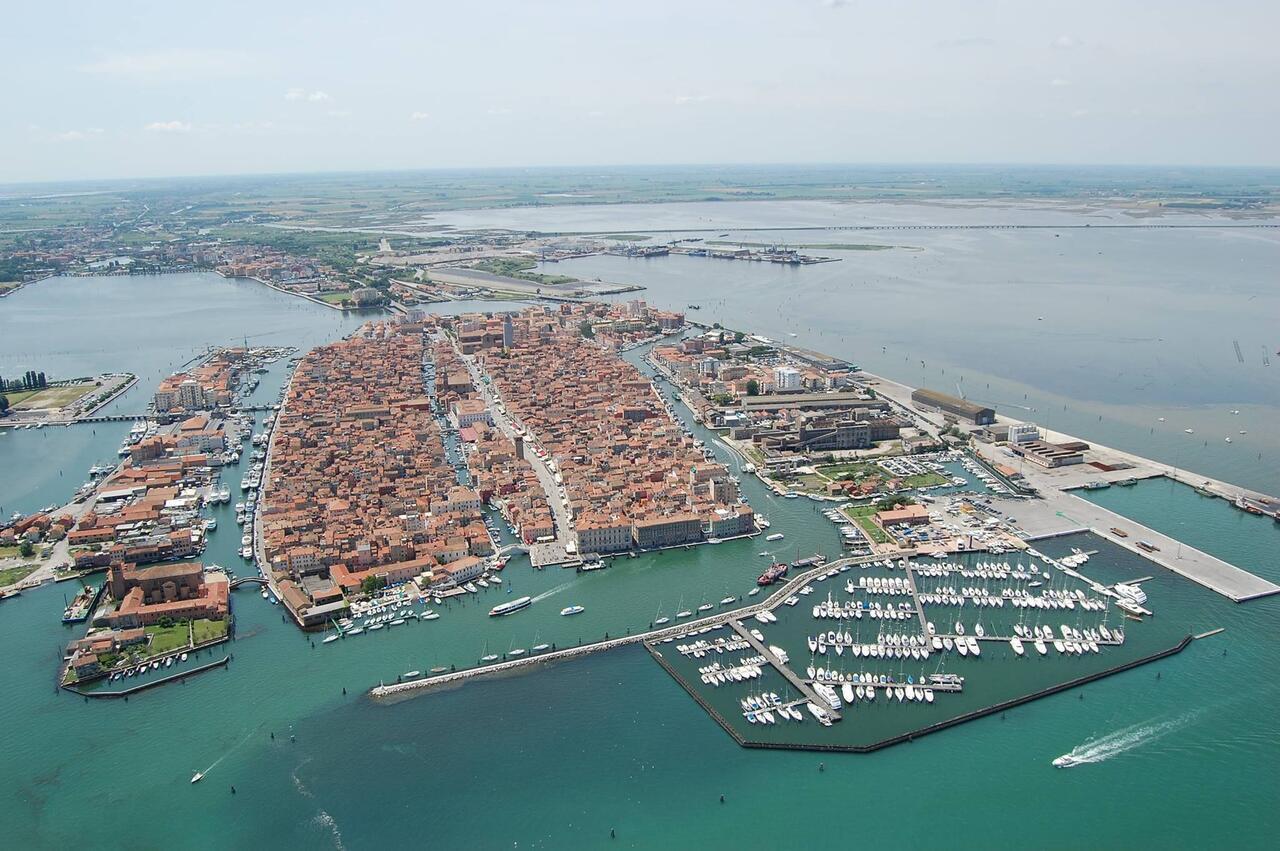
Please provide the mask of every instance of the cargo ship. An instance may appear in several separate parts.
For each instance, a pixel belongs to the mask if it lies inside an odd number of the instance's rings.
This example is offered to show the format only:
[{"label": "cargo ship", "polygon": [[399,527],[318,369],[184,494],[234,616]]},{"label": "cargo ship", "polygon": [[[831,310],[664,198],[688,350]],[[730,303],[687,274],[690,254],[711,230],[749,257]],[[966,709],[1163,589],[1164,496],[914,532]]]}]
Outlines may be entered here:
[{"label": "cargo ship", "polygon": [[532,598],[528,596],[524,596],[515,600],[495,606],[489,611],[489,616],[494,617],[507,615],[518,611],[531,605]]}]

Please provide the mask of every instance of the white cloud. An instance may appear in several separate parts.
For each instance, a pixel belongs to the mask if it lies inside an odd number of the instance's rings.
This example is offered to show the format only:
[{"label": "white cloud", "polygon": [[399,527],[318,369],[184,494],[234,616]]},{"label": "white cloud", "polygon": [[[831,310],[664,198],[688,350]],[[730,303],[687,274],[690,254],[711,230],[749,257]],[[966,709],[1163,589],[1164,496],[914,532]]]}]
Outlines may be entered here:
[{"label": "white cloud", "polygon": [[426,120],[430,118],[430,114],[422,111],[414,111],[409,116],[411,120],[418,121]]},{"label": "white cloud", "polygon": [[55,133],[52,138],[57,141],[82,141],[92,139],[102,135],[105,131],[101,128],[90,128],[83,130],[76,129]]},{"label": "white cloud", "polygon": [[178,120],[172,120],[170,121],[157,121],[146,125],[145,129],[154,132],[177,133],[186,133],[191,131],[192,127],[191,123]]},{"label": "white cloud", "polygon": [[1052,46],[1059,49],[1070,50],[1081,46],[1082,42],[1077,38],[1068,34],[1058,36],[1052,43]]},{"label": "white cloud", "polygon": [[251,73],[255,64],[250,56],[241,52],[221,49],[186,48],[168,48],[160,50],[134,53],[111,53],[99,60],[76,67],[82,73],[124,76],[162,76],[166,77],[203,76],[238,76]]},{"label": "white cloud", "polygon": [[286,92],[284,96],[286,100],[295,101],[306,101],[315,103],[319,103],[331,101],[332,97],[326,92],[321,90],[313,90],[309,91],[303,87],[291,87]]},{"label": "white cloud", "polygon": [[1081,118],[1085,117],[1089,115],[1089,110],[1082,108],[1074,110],[1071,114],[1072,118]]},{"label": "white cloud", "polygon": [[348,117],[352,114],[350,110],[340,109],[329,109],[326,113],[329,117],[340,118]]},{"label": "white cloud", "polygon": [[840,8],[849,4],[849,0],[822,0],[822,5],[828,8]]},{"label": "white cloud", "polygon": [[1053,87],[1066,87],[1071,85],[1070,81],[1060,78],[1055,78],[1051,80],[1049,85]]},{"label": "white cloud", "polygon": [[701,94],[699,95],[678,95],[675,99],[675,103],[679,105],[706,102],[712,99],[710,95]]}]

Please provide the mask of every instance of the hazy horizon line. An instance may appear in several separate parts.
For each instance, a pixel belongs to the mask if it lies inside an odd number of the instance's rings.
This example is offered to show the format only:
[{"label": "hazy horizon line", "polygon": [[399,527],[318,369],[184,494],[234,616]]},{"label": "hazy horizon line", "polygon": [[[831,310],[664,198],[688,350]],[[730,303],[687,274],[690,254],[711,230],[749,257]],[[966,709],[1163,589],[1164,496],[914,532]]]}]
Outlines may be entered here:
[{"label": "hazy horizon line", "polygon": [[852,162],[826,161],[742,162],[673,162],[582,164],[535,164],[492,166],[415,166],[369,169],[336,168],[319,170],[186,173],[116,177],[52,178],[23,181],[0,181],[0,189],[47,186],[101,185],[171,181],[195,181],[244,178],[283,178],[432,173],[496,173],[530,171],[558,171],[652,169],[799,169],[803,168],[930,169],[982,168],[989,169],[1056,169],[1077,170],[1083,173],[1093,170],[1122,170],[1143,171],[1193,169],[1217,171],[1272,171],[1280,173],[1280,164],[1231,164],[1162,162],[1156,163],[1084,163],[1024,161],[902,161],[874,161]]}]

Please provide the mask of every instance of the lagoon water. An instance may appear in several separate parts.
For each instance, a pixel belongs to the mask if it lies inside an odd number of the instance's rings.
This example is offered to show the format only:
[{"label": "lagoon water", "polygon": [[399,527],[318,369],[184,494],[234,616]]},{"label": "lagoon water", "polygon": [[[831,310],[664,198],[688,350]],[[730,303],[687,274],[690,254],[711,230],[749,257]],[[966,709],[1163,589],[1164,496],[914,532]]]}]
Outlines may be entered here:
[{"label": "lagoon water", "polygon": [[[1228,628],[1168,660],[996,716],[867,756],[844,756],[740,750],[641,649],[633,648],[387,705],[372,705],[363,691],[410,668],[470,664],[486,651],[598,637],[604,629],[642,629],[661,611],[745,592],[761,565],[759,539],[620,561],[601,573],[534,572],[519,558],[503,574],[513,592],[542,597],[530,610],[494,622],[484,615],[506,590],[443,608],[443,618],[315,647],[254,591],[237,591],[232,665],[122,701],[81,702],[53,688],[57,652],[74,632],[58,624],[64,586],[44,586],[0,607],[0,713],[9,723],[0,747],[0,819],[11,847],[99,846],[256,847],[288,843],[354,849],[390,843],[479,847],[600,847],[615,828],[619,847],[789,847],[811,844],[838,824],[860,840],[893,845],[1108,846],[1131,842],[1264,847],[1274,839],[1280,746],[1272,719],[1280,657],[1273,638],[1280,607],[1274,598],[1239,607],[1170,577],[1179,604],[1165,611],[1191,629]],[[934,298],[915,298],[890,269],[866,272],[868,284],[882,312],[916,301],[939,337],[917,341],[905,327],[886,337],[863,312],[838,306],[842,263],[788,271],[727,262],[720,271],[697,257],[648,261],[596,258],[552,268],[646,283],[645,297],[661,305],[704,304],[702,319],[749,327],[841,354],[906,382],[922,376],[894,369],[895,339],[930,369],[964,369],[966,387],[986,368],[1003,400],[1068,354],[1061,371],[1098,370],[1100,389],[1083,394],[1064,376],[1026,404],[1068,399],[1062,427],[1078,418],[1078,434],[1140,451],[1146,416],[1131,414],[1106,366],[1126,350],[1153,379],[1145,405],[1211,421],[1217,408],[1274,411],[1264,366],[1237,367],[1228,337],[1224,364],[1202,355],[1209,376],[1245,376],[1207,401],[1170,375],[1197,361],[1189,346],[1097,348],[1122,325],[1114,303],[1084,340],[1009,338],[993,349],[980,345],[981,328],[1014,326],[965,304],[1001,304],[998,295],[934,280],[975,252],[990,259],[992,248],[943,234],[922,253],[850,252],[859,262],[908,264],[940,252],[918,275]],[[140,410],[159,377],[209,344],[239,341],[307,346],[345,334],[361,321],[245,282],[189,275],[45,281],[0,302],[0,372],[37,365],[54,375],[128,369],[142,376],[139,388],[114,404],[120,411]],[[0,437],[0,505],[25,510],[67,497],[92,462],[113,457],[122,429],[76,427]],[[747,496],[786,535],[784,555],[837,551],[836,535],[807,500],[773,500],[748,477]],[[1237,307],[1207,298],[1179,273],[1178,235],[1154,254],[1172,256],[1162,274],[1181,280],[1174,314],[1230,310],[1241,340],[1268,332]],[[1240,464],[1214,446],[1194,453],[1172,435],[1165,446],[1205,473],[1265,487],[1276,478],[1264,464]],[[1101,761],[1063,772],[1049,767],[1051,758],[1101,736],[1127,730]],[[241,568],[235,522],[221,515],[206,559]],[[1134,513],[1160,517],[1167,490],[1144,486],[1113,494]],[[1275,257],[1275,243],[1250,241],[1243,287],[1261,290],[1258,266]],[[1274,529],[1258,525],[1240,531],[1257,553],[1274,552]],[[1010,299],[1045,282],[1030,270],[1023,289],[1004,279],[997,289]],[[1245,565],[1278,580],[1280,567],[1264,558]],[[273,370],[258,392],[273,399],[282,376]],[[936,301],[948,285],[956,304],[950,320]],[[123,333],[141,326],[163,336],[153,343]],[[573,619],[554,614],[572,602],[588,608]],[[205,782],[190,786],[191,772],[211,767]],[[1137,337],[1155,320],[1141,314]]]}]

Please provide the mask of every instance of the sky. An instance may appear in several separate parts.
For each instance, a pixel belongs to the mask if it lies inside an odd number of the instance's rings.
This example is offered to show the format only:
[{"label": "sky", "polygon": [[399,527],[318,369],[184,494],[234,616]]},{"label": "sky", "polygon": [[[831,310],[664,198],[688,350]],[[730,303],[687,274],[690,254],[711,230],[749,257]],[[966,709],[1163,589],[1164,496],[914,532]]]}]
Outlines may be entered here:
[{"label": "sky", "polygon": [[727,163],[1032,163],[1280,166],[1280,49],[1280,2],[949,0],[634,0],[616,3],[563,0],[408,2],[293,0],[93,3],[47,1],[7,5],[1,55],[7,106],[0,120],[0,182],[254,173],[522,166]]}]

